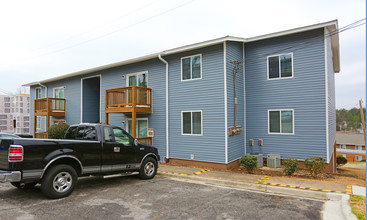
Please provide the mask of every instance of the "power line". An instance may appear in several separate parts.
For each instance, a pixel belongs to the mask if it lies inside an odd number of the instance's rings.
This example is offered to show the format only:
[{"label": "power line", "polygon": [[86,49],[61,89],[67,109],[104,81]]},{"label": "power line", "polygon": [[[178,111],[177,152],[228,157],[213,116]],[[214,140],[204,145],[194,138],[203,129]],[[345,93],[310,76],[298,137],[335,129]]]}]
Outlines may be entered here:
[{"label": "power line", "polygon": [[76,37],[90,33],[94,31],[102,28],[119,20],[132,14],[142,10],[162,0],[156,0],[151,2],[150,3],[139,8],[116,18],[105,23],[90,29],[74,35],[67,38],[44,46],[31,51],[31,52],[36,51],[42,50],[46,48],[51,47],[64,42],[69,41],[76,38]]},{"label": "power line", "polygon": [[125,26],[118,29],[114,31],[109,32],[100,36],[92,38],[88,40],[83,41],[79,43],[74,44],[70,46],[62,48],[61,49],[49,52],[36,56],[18,60],[17,60],[13,62],[21,61],[38,58],[41,57],[52,54],[57,53],[76,47],[105,37],[116,33],[121,31],[132,27],[140,24],[157,17],[161,16],[179,8],[183,7],[195,1],[196,0],[192,0],[190,1],[185,3],[177,6],[170,9],[157,14],[147,18],[139,21],[130,25]]}]

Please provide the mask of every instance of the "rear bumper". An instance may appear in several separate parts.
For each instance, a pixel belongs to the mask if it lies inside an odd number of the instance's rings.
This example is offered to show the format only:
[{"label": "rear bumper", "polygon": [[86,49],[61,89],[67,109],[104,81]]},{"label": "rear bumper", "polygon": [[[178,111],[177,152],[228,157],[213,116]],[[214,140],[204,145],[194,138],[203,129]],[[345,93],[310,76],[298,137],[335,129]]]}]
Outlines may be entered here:
[{"label": "rear bumper", "polygon": [[0,182],[20,182],[21,180],[21,172],[19,171],[6,171],[0,170]]}]

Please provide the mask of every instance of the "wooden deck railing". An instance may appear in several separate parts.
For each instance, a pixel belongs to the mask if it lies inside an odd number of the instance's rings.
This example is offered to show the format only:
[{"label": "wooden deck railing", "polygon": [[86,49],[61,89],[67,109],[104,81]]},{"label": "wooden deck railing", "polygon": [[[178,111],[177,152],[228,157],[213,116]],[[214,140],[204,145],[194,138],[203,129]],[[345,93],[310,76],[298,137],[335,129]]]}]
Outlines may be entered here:
[{"label": "wooden deck railing", "polygon": [[65,99],[55,98],[44,98],[42,99],[35,99],[34,110],[35,114],[48,114],[52,115],[53,114],[60,115],[64,115],[65,113],[66,106],[65,103],[66,103]]},{"label": "wooden deck railing", "polygon": [[139,142],[145,144],[152,145],[152,137],[139,137],[141,138],[137,138]]},{"label": "wooden deck railing", "polygon": [[48,137],[48,133],[46,132],[37,132],[39,133],[35,133],[34,138],[36,138],[47,139]]},{"label": "wooden deck railing", "polygon": [[123,112],[131,111],[132,108],[140,108],[151,109],[152,103],[152,90],[151,88],[133,86],[129,87],[116,88],[105,90],[105,107],[106,111],[111,110],[118,113],[119,109]]}]

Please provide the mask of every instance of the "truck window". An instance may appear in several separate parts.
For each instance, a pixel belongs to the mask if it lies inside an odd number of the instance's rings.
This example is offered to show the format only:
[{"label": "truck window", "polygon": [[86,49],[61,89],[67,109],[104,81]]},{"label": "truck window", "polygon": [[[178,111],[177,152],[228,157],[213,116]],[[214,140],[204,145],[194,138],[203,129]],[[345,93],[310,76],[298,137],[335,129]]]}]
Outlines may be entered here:
[{"label": "truck window", "polygon": [[131,144],[129,136],[122,130],[118,128],[113,128],[113,132],[115,137],[115,142],[117,142],[123,144],[127,146],[131,146]]},{"label": "truck window", "polygon": [[97,140],[95,127],[91,126],[85,126],[81,127],[78,127],[76,134],[76,139],[91,140]]},{"label": "truck window", "polygon": [[86,140],[97,140],[95,127],[87,126],[85,129],[84,135],[83,139]]},{"label": "truck window", "polygon": [[65,139],[75,139],[77,128],[78,127],[70,127],[67,132],[65,136]]}]

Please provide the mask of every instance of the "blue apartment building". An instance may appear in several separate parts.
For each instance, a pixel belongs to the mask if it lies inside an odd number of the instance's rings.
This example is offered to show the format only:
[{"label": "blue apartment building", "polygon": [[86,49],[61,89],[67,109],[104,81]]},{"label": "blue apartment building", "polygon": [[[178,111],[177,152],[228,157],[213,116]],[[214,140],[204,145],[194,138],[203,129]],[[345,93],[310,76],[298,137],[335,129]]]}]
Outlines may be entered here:
[{"label": "blue apartment building", "polygon": [[27,84],[31,92],[30,118],[31,130],[36,138],[47,138],[46,128],[55,123],[65,122],[69,124],[86,123],[108,123],[122,127],[140,141],[151,144],[157,147],[162,158],[184,163],[213,163],[226,167],[234,163],[245,153],[281,154],[281,158],[295,158],[302,161],[311,156],[323,157],[329,165],[334,164],[334,147],[336,138],[335,123],[335,83],[334,74],[340,72],[338,24],[337,20],[250,38],[243,38],[228,36],[180,47],[133,59],[72,73],[57,77]]}]

